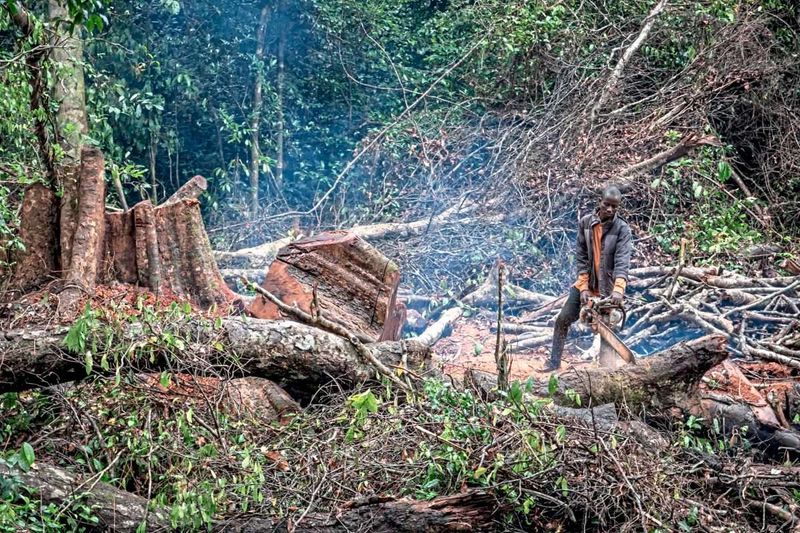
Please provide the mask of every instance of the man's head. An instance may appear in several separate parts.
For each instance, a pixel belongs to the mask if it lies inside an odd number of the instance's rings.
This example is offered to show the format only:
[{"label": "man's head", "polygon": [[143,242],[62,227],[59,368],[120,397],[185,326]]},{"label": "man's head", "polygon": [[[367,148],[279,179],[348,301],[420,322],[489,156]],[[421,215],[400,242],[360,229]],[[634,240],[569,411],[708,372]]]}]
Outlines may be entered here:
[{"label": "man's head", "polygon": [[604,222],[610,220],[614,217],[621,202],[622,196],[620,190],[614,186],[609,186],[604,190],[597,210],[597,214],[600,220]]}]

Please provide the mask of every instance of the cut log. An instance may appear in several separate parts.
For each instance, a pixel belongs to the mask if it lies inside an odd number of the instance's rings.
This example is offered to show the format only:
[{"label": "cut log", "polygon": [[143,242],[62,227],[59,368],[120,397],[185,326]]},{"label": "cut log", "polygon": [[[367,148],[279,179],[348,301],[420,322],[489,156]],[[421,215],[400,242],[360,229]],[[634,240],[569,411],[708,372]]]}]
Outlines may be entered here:
[{"label": "cut log", "polygon": [[438,497],[428,501],[417,501],[406,498],[400,499],[375,496],[348,503],[334,515],[308,514],[297,520],[283,520],[255,518],[243,524],[239,522],[224,524],[226,530],[241,533],[259,533],[263,531],[284,532],[346,533],[353,531],[369,531],[374,533],[421,532],[495,531],[500,529],[493,522],[493,514],[500,509],[496,497],[487,492],[473,489],[459,494]]},{"label": "cut log", "polygon": [[[344,326],[358,337],[373,340],[398,340],[405,318],[404,307],[396,305],[396,296],[400,275],[397,265],[361,239],[347,232],[330,232],[294,242],[282,249],[271,266],[262,287],[287,304],[312,315],[317,313]],[[254,316],[265,319],[283,319],[285,314],[271,302],[259,296],[249,308]]]},{"label": "cut log", "polygon": [[702,401],[702,410],[709,419],[717,418],[722,421],[723,432],[733,438],[744,437],[757,444],[769,454],[780,459],[785,455],[794,460],[800,458],[800,432],[763,423],[756,417],[750,406],[734,402],[727,398],[705,396]]},{"label": "cut log", "polygon": [[[698,385],[706,372],[727,358],[728,354],[725,345],[725,338],[721,336],[708,336],[678,344],[666,350],[639,360],[636,365],[628,365],[615,369],[593,368],[572,369],[565,371],[558,376],[558,385],[552,398],[560,405],[575,406],[575,394],[579,395],[583,406],[611,403],[638,412],[651,409],[655,414],[666,414],[668,410],[675,408],[686,411],[699,407],[700,397]],[[484,373],[476,375],[474,370],[470,375],[470,384],[486,391],[496,388],[496,376]],[[550,396],[547,382],[534,389],[536,394],[543,397]]]},{"label": "cut log", "polygon": [[[558,401],[569,403],[572,393],[566,393],[571,390],[581,395],[583,405],[587,405],[590,399],[592,404],[613,403],[637,411],[652,409],[654,413],[662,414],[666,409],[677,408],[687,411],[699,403],[698,385],[706,372],[728,357],[724,336],[710,335],[691,341],[678,344],[666,350],[639,360],[636,365],[628,365],[612,370],[597,368],[571,369],[558,375],[558,388],[555,396]],[[546,395],[547,387],[543,386],[539,393]]]},{"label": "cut log", "polygon": [[106,531],[127,532],[134,533],[144,521],[147,531],[169,530],[169,511],[162,509],[148,510],[148,500],[139,496],[119,489],[91,478],[84,478],[57,467],[37,462],[30,471],[25,472],[18,468],[12,467],[0,459],[0,478],[16,478],[22,485],[35,489],[36,493],[32,500],[43,504],[54,504],[58,507],[71,500],[79,500],[92,509],[92,514],[98,518],[100,529]]},{"label": "cut log", "polygon": [[[167,368],[202,374],[214,371],[214,366],[225,366],[240,375],[262,377],[273,380],[298,400],[308,399],[322,386],[335,382],[342,387],[350,387],[373,378],[375,374],[374,368],[360,356],[359,352],[347,339],[295,322],[229,318],[223,320],[219,330],[210,329],[207,325],[190,322],[172,331],[177,338],[192,339],[179,354],[154,346],[153,363],[149,351],[140,355],[129,354],[124,357],[124,365],[137,370],[155,371]],[[4,332],[0,337],[0,354],[4,355],[0,369],[0,392],[19,391],[83,378],[87,376],[84,355],[67,352],[63,343],[66,327]],[[390,369],[402,368],[404,358],[409,368],[418,373],[428,370],[430,363],[430,350],[415,341],[392,341],[366,345],[375,358]],[[131,325],[122,338],[112,339],[113,346],[103,345],[110,341],[103,335],[97,336],[98,352],[93,355],[98,361],[102,353],[112,352],[108,360],[114,360],[114,349],[118,346],[142,342],[141,326]],[[103,372],[95,364],[93,372]]]},{"label": "cut log", "polygon": [[11,259],[15,263],[11,284],[12,289],[22,292],[35,288],[54,273],[57,268],[57,236],[56,232],[58,216],[58,201],[54,192],[42,184],[34,184],[26,189],[20,213],[21,224],[18,237],[24,246],[23,250],[15,251]]}]

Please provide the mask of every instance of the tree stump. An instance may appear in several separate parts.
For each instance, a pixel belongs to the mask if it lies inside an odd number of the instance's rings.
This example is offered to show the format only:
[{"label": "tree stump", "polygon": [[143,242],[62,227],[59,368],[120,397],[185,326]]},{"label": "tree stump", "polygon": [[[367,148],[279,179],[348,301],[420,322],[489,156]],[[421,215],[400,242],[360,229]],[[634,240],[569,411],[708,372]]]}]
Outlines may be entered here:
[{"label": "tree stump", "polygon": [[[295,306],[309,314],[319,313],[326,318],[341,324],[354,334],[367,341],[398,339],[405,319],[405,307],[395,302],[400,275],[397,265],[359,237],[344,231],[335,231],[296,241],[281,249],[268,271],[262,287],[290,306]],[[287,319],[276,306],[262,297],[256,297],[249,311],[256,317],[266,319]]]},{"label": "tree stump", "polygon": [[23,293],[38,286],[56,270],[57,258],[57,240],[58,200],[54,192],[41,184],[34,184],[27,188],[25,192],[20,214],[21,225],[19,233],[19,238],[25,249],[13,251],[11,260],[14,264],[10,287]]},{"label": "tree stump", "polygon": [[127,213],[106,213],[107,233],[103,273],[105,282],[118,281],[148,287],[156,293],[185,297],[204,307],[229,304],[238,298],[225,283],[216,265],[210,243],[205,231],[197,197],[207,188],[206,180],[201,176],[196,176],[160,206],[154,208],[148,200],[138,203]]}]

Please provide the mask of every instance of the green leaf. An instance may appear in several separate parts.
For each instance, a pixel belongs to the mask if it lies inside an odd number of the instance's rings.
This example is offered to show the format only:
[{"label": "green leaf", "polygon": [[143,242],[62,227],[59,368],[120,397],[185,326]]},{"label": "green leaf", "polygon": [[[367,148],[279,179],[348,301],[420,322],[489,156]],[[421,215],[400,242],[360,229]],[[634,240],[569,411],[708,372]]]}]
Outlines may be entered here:
[{"label": "green leaf", "polygon": [[558,380],[554,373],[553,375],[550,376],[548,384],[548,393],[551,397],[552,396],[556,393],[558,385]]},{"label": "green leaf", "polygon": [[87,375],[90,375],[92,371],[93,367],[93,357],[91,351],[87,350],[84,356],[84,360],[86,372]]},{"label": "green leaf", "polygon": [[35,454],[33,449],[31,445],[27,442],[22,444],[22,446],[19,455],[25,470],[29,469],[35,461]]}]

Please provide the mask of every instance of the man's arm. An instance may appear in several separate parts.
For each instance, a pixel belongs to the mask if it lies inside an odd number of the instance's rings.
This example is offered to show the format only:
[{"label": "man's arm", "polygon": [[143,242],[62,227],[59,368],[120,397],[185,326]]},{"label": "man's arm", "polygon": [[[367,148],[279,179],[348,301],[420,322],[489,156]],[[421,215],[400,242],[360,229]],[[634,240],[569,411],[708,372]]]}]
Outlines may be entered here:
[{"label": "man's arm", "polygon": [[633,250],[632,235],[629,227],[626,223],[620,230],[615,252],[614,265],[614,274],[615,278],[614,291],[623,296],[629,278],[630,262]]},{"label": "man's arm", "polygon": [[589,267],[590,269],[587,243],[586,243],[583,218],[579,223],[576,247],[577,279],[576,283],[574,285],[578,290],[582,292],[589,289]]}]

